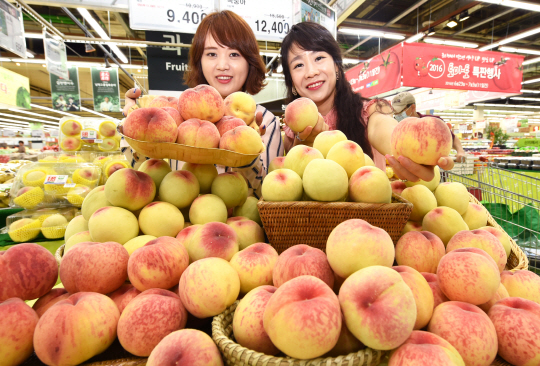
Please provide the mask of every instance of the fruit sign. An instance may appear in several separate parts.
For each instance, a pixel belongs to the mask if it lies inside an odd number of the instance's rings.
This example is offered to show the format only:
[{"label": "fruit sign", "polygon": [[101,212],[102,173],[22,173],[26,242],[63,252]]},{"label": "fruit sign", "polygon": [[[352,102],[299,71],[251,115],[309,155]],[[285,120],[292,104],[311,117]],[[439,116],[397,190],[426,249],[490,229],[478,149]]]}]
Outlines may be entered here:
[{"label": "fruit sign", "polygon": [[401,79],[402,49],[402,45],[400,44],[380,54],[368,61],[361,63],[357,66],[347,71],[345,75],[351,86],[354,92],[359,93],[364,97],[371,97],[384,92],[399,88]]},{"label": "fruit sign", "polygon": [[519,55],[496,52],[472,50],[448,46],[430,45],[422,43],[405,44],[403,46],[403,86],[469,90],[477,90],[495,92],[520,93],[522,78],[522,64],[524,57]]}]

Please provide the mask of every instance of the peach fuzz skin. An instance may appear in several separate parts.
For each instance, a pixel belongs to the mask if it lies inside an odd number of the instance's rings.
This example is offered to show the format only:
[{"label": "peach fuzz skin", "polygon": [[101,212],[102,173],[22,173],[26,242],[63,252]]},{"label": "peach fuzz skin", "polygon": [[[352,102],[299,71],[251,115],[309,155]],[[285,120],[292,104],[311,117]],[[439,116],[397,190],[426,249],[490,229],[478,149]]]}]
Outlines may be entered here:
[{"label": "peach fuzz skin", "polygon": [[220,136],[222,136],[227,132],[237,127],[241,126],[245,126],[246,124],[242,119],[232,116],[223,116],[215,125],[218,130]]},{"label": "peach fuzz skin", "polygon": [[493,297],[487,302],[478,306],[485,312],[488,313],[492,306],[502,299],[510,297],[509,293],[508,292],[502,283],[501,283],[497,291]]},{"label": "peach fuzz skin", "polygon": [[506,265],[507,257],[504,248],[498,239],[493,235],[487,231],[483,230],[473,230],[471,231],[461,231],[454,235],[447,245],[446,250],[447,253],[459,248],[475,247],[483,250],[491,256],[496,263],[501,274]]},{"label": "peach fuzz skin", "polygon": [[268,285],[272,285],[273,281],[273,271],[279,256],[277,252],[271,245],[264,243],[256,243],[249,246],[243,250],[235,254],[230,260],[230,264],[237,272],[240,280],[241,288],[241,293],[245,294],[260,286]]},{"label": "peach fuzz skin", "polygon": [[417,314],[414,329],[417,330],[424,328],[429,322],[432,316],[434,308],[434,297],[431,288],[424,277],[416,270],[407,266],[394,266],[393,269],[398,272],[404,281],[411,290],[415,300],[417,310]]},{"label": "peach fuzz skin", "polygon": [[142,357],[147,357],[163,338],[174,331],[182,329],[185,327],[187,319],[187,313],[178,295],[170,291],[162,289],[151,289],[143,292],[132,300],[125,308],[118,322],[118,338],[123,348],[134,355]]},{"label": "peach fuzz skin", "polygon": [[149,103],[148,107],[152,107],[161,108],[168,107],[173,108],[177,110],[178,98],[173,97],[161,96],[157,96]]},{"label": "peach fuzz skin", "polygon": [[123,123],[123,131],[124,135],[135,140],[153,142],[175,142],[177,135],[177,125],[174,119],[164,110],[160,108],[150,107],[146,108],[141,108],[131,112]]},{"label": "peach fuzz skin", "polygon": [[516,366],[535,366],[540,364],[540,305],[532,301],[516,297],[510,297],[501,300],[492,307],[488,314],[495,328],[498,339],[498,351],[500,356],[510,363]]},{"label": "peach fuzz skin", "polygon": [[345,319],[347,327],[360,341],[368,347],[380,350],[390,350],[396,348],[405,342],[413,330],[415,324],[417,311],[413,293],[399,274],[391,268],[380,266],[371,266],[360,270],[346,279],[339,291],[339,300]]},{"label": "peach fuzz skin", "polygon": [[500,273],[494,260],[483,250],[476,248],[464,248],[457,249],[445,255],[441,260],[437,271],[438,283],[442,291],[450,300],[467,302],[476,305],[484,304],[494,296],[500,284]]},{"label": "peach fuzz skin", "polygon": [[223,366],[221,355],[216,345],[208,335],[196,329],[183,329],[172,333],[168,335],[155,347],[147,361],[147,366],[163,366],[167,365],[184,366]]},{"label": "peach fuzz skin", "polygon": [[175,122],[178,127],[184,121],[180,114],[176,108],[168,107],[161,107],[161,109],[167,112]]},{"label": "peach fuzz skin", "polygon": [[239,243],[237,234],[231,227],[226,224],[219,222],[210,222],[205,224],[204,224],[197,230],[193,234],[187,246],[187,251],[191,262],[210,257],[218,257],[230,261],[233,256],[239,251]]},{"label": "peach fuzz skin", "polygon": [[413,331],[411,335],[403,345],[393,352],[387,366],[430,366],[434,365],[441,366],[466,366],[460,354],[449,342],[434,334],[423,331]]},{"label": "peach fuzz skin", "polygon": [[121,314],[129,302],[142,292],[138,290],[131,284],[123,284],[122,286],[113,292],[107,295],[114,301],[118,308],[120,313]]},{"label": "peach fuzz skin", "polygon": [[509,296],[514,297],[518,297],[530,300],[540,304],[540,277],[531,271],[525,270],[512,271],[504,271],[501,275],[501,283],[504,285],[508,292]]},{"label": "peach fuzz skin", "polygon": [[285,119],[286,123],[291,130],[295,132],[300,132],[304,131],[306,127],[313,127],[317,124],[319,116],[317,106],[311,99],[307,98],[301,97],[288,104],[285,110]]},{"label": "peach fuzz skin", "polygon": [[54,257],[48,250],[39,245],[31,243],[24,243],[12,247],[5,251],[0,251],[0,275],[2,279],[2,286],[0,286],[0,302],[13,297],[17,297],[23,300],[30,300],[38,298],[48,293],[55,284],[58,276],[58,266]]},{"label": "peach fuzz skin", "polygon": [[176,142],[184,145],[205,148],[218,148],[220,140],[220,135],[218,130],[214,124],[207,121],[200,120],[195,118],[187,120],[178,126],[178,134]]},{"label": "peach fuzz skin", "polygon": [[227,116],[233,116],[238,118],[242,120],[246,125],[250,125],[255,119],[256,107],[256,103],[252,96],[246,93],[242,92],[234,92],[226,97],[224,100],[224,114]]},{"label": "peach fuzz skin", "polygon": [[467,365],[474,366],[490,366],[496,357],[498,348],[496,330],[486,313],[476,306],[464,302],[450,301],[439,305],[435,310],[432,318],[428,327],[429,332],[436,334],[446,340],[456,348]]},{"label": "peach fuzz skin", "polygon": [[183,119],[187,120],[191,118],[196,118],[215,123],[219,121],[224,116],[224,102],[218,91],[214,88],[208,85],[199,85],[194,88],[187,89],[179,97],[177,106]]},{"label": "peach fuzz skin", "polygon": [[447,244],[454,235],[460,231],[469,229],[460,214],[454,209],[447,207],[437,207],[426,214],[422,221],[422,230],[431,232],[439,237],[446,246]]},{"label": "peach fuzz skin", "polygon": [[302,359],[309,359],[321,356],[331,350],[337,344],[342,324],[341,312],[338,299],[331,289],[321,280],[312,276],[299,276],[285,283],[274,293],[268,302],[263,317],[264,328],[275,346],[290,357]]},{"label": "peach fuzz skin", "polygon": [[233,322],[233,331],[235,338],[240,345],[254,351],[263,353],[267,355],[275,355],[280,352],[272,342],[264,329],[263,322],[263,316],[268,302],[278,288],[271,286],[261,286],[249,292],[240,302],[235,310]]},{"label": "peach fuzz skin", "polygon": [[252,128],[247,126],[240,126],[226,132],[222,135],[219,144],[220,149],[228,150],[244,154],[258,154],[264,149],[260,135]]},{"label": "peach fuzz skin", "polygon": [[[377,167],[369,166],[364,166],[355,171],[350,177],[349,186],[349,199],[354,202],[375,203],[390,203],[392,196],[392,189],[388,178],[384,172]],[[329,153],[329,156],[332,152],[332,149]]]},{"label": "peach fuzz skin", "polygon": [[236,233],[238,237],[239,245],[239,249],[242,250],[253,244],[258,243],[263,243],[265,240],[264,231],[258,223],[245,217],[239,216],[235,216],[237,217],[232,217],[227,220],[226,224],[230,226]]},{"label": "peach fuzz skin", "polygon": [[117,332],[117,325],[120,315],[118,309],[113,301],[105,295],[88,292],[82,292],[71,295],[68,299],[60,301],[48,310],[40,319],[35,330],[33,339],[35,351],[38,357],[42,362],[52,366],[69,365],[77,365],[106,350],[116,338]]},{"label": "peach fuzz skin", "polygon": [[437,275],[432,273],[422,272],[421,273],[422,275],[426,280],[432,291],[434,298],[434,309],[439,305],[444,302],[449,301],[449,300],[439,287],[438,282]]},{"label": "peach fuzz skin", "polygon": [[0,301],[0,365],[4,366],[15,365],[19,365],[31,355],[33,351],[33,337],[34,331],[39,319],[35,311],[19,298],[11,298],[4,301]]},{"label": "peach fuzz skin", "polygon": [[52,306],[58,302],[67,298],[71,295],[63,288],[53,288],[52,290],[37,300],[32,307],[38,316],[40,317]]},{"label": "peach fuzz skin", "polygon": [[105,195],[108,201],[114,206],[121,207],[133,211],[139,210],[154,200],[156,193],[156,186],[151,176],[146,173],[125,168],[117,171],[109,177],[105,185]]},{"label": "peach fuzz skin", "polygon": [[420,272],[436,273],[440,260],[445,254],[445,247],[441,240],[435,235],[426,231],[412,231],[403,235],[398,241],[395,248],[396,252],[396,260],[399,265],[409,266]]}]

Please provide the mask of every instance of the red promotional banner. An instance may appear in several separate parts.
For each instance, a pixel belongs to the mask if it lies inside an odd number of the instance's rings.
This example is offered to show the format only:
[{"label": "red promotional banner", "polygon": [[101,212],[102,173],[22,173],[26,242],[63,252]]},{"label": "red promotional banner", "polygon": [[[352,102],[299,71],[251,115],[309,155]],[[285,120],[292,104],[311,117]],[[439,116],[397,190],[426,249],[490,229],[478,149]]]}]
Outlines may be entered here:
[{"label": "red promotional banner", "polygon": [[349,81],[354,92],[359,93],[364,97],[371,97],[376,95],[382,93],[399,88],[401,83],[402,45],[399,44],[372,58],[370,61],[361,63],[357,66],[349,70],[345,74],[348,81]]},{"label": "red promotional banner", "polygon": [[414,87],[423,87],[447,89],[475,90],[510,93],[520,93],[521,88],[523,56],[498,52],[472,50],[462,48],[421,43],[403,43],[403,86]]}]

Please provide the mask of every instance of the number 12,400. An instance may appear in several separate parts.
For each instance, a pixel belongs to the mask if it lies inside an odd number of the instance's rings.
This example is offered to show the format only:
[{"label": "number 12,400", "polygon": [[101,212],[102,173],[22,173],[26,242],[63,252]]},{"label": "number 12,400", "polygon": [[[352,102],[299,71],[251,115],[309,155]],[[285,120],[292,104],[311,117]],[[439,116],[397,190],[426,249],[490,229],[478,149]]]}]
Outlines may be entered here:
[{"label": "number 12,400", "polygon": [[264,20],[260,21],[256,19],[255,24],[256,24],[257,32],[277,33],[281,34],[285,33],[286,34],[289,32],[290,28],[289,24],[284,22],[272,22],[272,26],[268,26],[266,21]]}]

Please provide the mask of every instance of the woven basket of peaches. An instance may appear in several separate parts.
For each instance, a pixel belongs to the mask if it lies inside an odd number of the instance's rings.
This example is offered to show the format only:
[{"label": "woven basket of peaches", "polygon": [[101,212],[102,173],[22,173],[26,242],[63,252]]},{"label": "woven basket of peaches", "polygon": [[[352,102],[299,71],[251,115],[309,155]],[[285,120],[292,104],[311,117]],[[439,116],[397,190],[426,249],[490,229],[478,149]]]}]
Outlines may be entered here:
[{"label": "woven basket of peaches", "polygon": [[250,95],[242,92],[236,92],[223,99],[216,89],[207,85],[200,85],[182,92],[179,98],[160,96],[156,97],[148,96],[141,98],[137,105],[131,108],[128,115],[117,129],[135,151],[151,158],[162,159],[173,159],[196,164],[215,164],[236,167],[244,166],[252,162],[264,149],[255,119],[256,103]]}]

